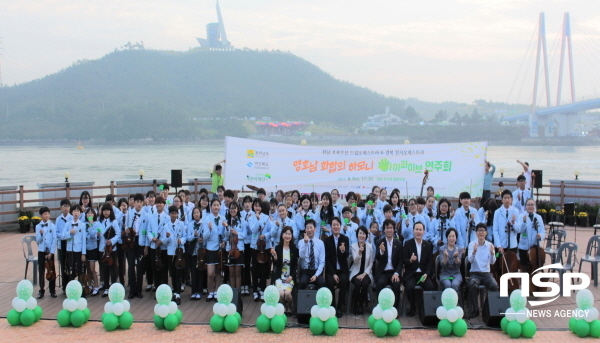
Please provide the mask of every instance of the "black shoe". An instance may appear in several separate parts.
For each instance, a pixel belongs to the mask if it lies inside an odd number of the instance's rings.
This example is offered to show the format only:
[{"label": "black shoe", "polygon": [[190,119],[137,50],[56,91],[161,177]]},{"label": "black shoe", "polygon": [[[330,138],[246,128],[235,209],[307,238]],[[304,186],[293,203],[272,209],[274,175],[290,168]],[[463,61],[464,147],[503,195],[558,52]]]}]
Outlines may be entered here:
[{"label": "black shoe", "polygon": [[44,296],[45,291],[44,290],[40,290],[38,294],[37,299],[42,299]]},{"label": "black shoe", "polygon": [[136,296],[135,295],[134,293],[130,293],[128,296],[128,299],[132,299]]},{"label": "black shoe", "polygon": [[52,298],[56,298],[57,296],[56,292],[52,292],[52,290],[50,294]]},{"label": "black shoe", "polygon": [[337,318],[341,318],[342,317],[342,313],[341,309],[337,309],[336,312],[336,316]]},{"label": "black shoe", "polygon": [[471,314],[467,317],[470,318],[475,318],[479,316],[479,311],[476,310],[476,311],[469,313]]},{"label": "black shoe", "polygon": [[141,299],[142,297],[143,299],[143,295],[142,292],[138,292],[136,296]]},{"label": "black shoe", "polygon": [[415,311],[411,309],[407,314],[408,317],[414,317],[415,315]]}]

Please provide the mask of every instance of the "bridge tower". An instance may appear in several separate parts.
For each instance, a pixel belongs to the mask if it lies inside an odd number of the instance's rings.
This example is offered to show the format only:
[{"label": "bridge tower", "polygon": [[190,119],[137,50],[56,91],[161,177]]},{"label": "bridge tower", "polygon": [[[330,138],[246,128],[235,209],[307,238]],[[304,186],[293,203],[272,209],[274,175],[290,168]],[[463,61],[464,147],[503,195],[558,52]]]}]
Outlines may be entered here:
[{"label": "bridge tower", "polygon": [[[570,16],[568,12],[564,14],[560,60],[560,61],[556,106],[561,106],[561,96],[563,75],[564,71],[565,55],[565,46],[567,46],[569,69],[571,97],[571,103],[576,103],[573,62],[571,34],[570,23]],[[554,123],[558,123],[557,132],[559,136],[563,136],[567,135],[574,130],[575,125],[577,121],[577,116],[561,113],[561,114],[548,115],[547,135],[554,136]]]},{"label": "bridge tower", "polygon": [[[529,133],[530,137],[539,137],[538,129],[540,117],[538,116],[536,111],[539,76],[540,59],[543,57],[545,85],[547,108],[551,107],[551,103],[549,81],[548,61],[547,52],[545,28],[545,16],[543,12],[541,12],[539,18],[539,23],[538,38],[534,85],[532,107],[531,112],[529,115]],[[543,126],[548,127],[548,124]],[[546,124],[545,122],[541,124]]]}]

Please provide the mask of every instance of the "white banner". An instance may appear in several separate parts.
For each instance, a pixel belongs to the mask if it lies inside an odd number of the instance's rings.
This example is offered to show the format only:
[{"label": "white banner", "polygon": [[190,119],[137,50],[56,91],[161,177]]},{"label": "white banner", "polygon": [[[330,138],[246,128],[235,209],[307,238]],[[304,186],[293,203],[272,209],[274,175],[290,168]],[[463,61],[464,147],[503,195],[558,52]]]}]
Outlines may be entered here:
[{"label": "white banner", "polygon": [[293,145],[230,137],[226,137],[225,159],[225,188],[239,189],[243,186],[250,185],[263,188],[269,193],[280,189],[286,191],[297,189],[302,193],[330,191],[335,188],[342,194],[352,191],[362,194],[368,194],[374,185],[389,189],[398,188],[403,196],[415,197],[420,194],[425,173],[427,169],[429,178],[424,187],[423,194],[428,186],[433,186],[437,195],[444,196],[458,197],[459,193],[465,191],[470,192],[473,197],[480,196],[483,190],[484,168],[487,150],[487,142],[439,144],[382,145],[322,147]]}]

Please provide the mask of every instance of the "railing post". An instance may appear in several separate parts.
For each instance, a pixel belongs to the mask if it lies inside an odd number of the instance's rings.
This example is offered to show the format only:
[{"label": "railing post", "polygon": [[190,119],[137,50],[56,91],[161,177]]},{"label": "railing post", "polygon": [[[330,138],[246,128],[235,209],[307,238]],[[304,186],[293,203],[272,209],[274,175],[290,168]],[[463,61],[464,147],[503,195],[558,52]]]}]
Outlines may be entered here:
[{"label": "railing post", "polygon": [[153,186],[153,190],[156,194],[157,188],[157,180],[155,179],[153,179],[153,183],[152,188]]},{"label": "railing post", "polygon": [[564,205],[565,189],[565,185],[564,181],[561,181],[560,190],[560,206],[562,207]]},{"label": "railing post", "polygon": [[114,197],[115,191],[114,181],[110,181],[110,195],[111,193]]},{"label": "railing post", "polygon": [[196,177],[194,180],[194,203],[197,203],[198,201],[198,180]]},{"label": "railing post", "polygon": [[25,186],[21,185],[19,187],[19,205],[22,210],[24,207],[24,187]]},{"label": "railing post", "polygon": [[65,185],[66,197],[69,201],[71,201],[70,190],[70,183],[67,182]]}]

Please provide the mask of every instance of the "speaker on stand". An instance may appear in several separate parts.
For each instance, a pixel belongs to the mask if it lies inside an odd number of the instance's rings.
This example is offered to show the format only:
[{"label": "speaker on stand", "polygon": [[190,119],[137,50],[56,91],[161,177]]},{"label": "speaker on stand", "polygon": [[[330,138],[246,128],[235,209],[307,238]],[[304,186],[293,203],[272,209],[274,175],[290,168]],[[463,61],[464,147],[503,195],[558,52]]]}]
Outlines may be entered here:
[{"label": "speaker on stand", "polygon": [[[539,189],[543,188],[543,171],[541,170],[532,170],[533,182],[532,188],[536,189],[536,207],[539,197]],[[533,190],[532,192],[532,197],[533,195]]]},{"label": "speaker on stand", "polygon": [[175,194],[177,194],[177,188],[181,188],[182,186],[182,170],[171,170],[171,186],[175,188]]}]

